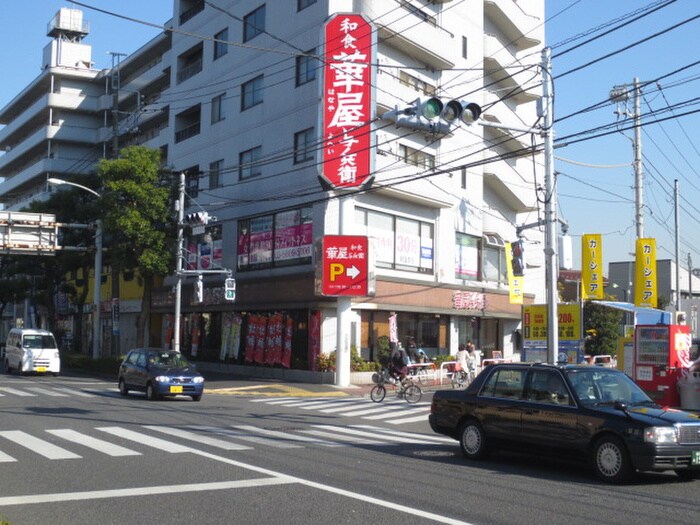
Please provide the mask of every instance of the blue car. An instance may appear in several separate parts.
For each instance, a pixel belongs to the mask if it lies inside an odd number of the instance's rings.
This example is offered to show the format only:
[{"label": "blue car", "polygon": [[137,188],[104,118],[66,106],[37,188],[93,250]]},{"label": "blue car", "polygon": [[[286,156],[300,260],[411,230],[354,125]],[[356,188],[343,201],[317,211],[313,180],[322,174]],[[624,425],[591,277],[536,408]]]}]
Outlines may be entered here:
[{"label": "blue car", "polygon": [[147,399],[155,400],[165,396],[187,395],[195,401],[200,401],[204,390],[204,378],[188,360],[178,352],[172,351],[166,351],[154,348],[137,348],[129,351],[120,365],[118,379],[119,393],[125,396],[132,390],[145,392]]}]

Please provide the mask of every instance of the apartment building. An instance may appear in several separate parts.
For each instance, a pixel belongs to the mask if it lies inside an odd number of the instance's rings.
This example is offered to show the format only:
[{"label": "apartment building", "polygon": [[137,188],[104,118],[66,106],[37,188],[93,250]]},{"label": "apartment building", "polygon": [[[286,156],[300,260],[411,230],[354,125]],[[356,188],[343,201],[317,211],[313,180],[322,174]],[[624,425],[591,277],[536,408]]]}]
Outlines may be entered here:
[{"label": "apartment building", "polygon": [[[200,234],[187,230],[184,267],[189,271],[230,269],[236,280],[236,301],[224,299],[224,275],[205,271],[203,301],[195,301],[196,277],[189,275],[182,280],[182,351],[206,359],[312,368],[315,355],[336,350],[340,331],[347,330],[347,343],[366,357],[375,357],[380,338],[390,335],[393,318],[400,341],[412,337],[431,355],[454,353],[459,343],[472,339],[487,357],[495,350],[509,356],[517,351],[521,306],[509,303],[505,243],[516,239],[516,227],[540,220],[533,180],[541,180],[542,160],[523,153],[531,138],[510,130],[537,123],[537,101],[542,92],[539,64],[544,35],[543,0],[426,1],[422,0],[303,0],[265,3],[259,0],[174,0],[168,29],[107,71],[80,70],[73,65],[52,64],[44,76],[83,76],[71,107],[59,106],[63,119],[42,118],[30,125],[39,145],[33,162],[13,151],[29,149],[28,134],[11,132],[31,120],[27,109],[38,105],[45,114],[57,111],[57,101],[31,86],[0,110],[0,147],[13,146],[0,159],[0,201],[12,207],[46,190],[42,182],[56,164],[56,154],[46,159],[47,142],[66,149],[61,132],[79,121],[83,131],[61,178],[91,168],[76,161],[90,149],[99,156],[133,143],[161,149],[165,165],[186,175],[187,211],[206,210],[212,219]],[[352,193],[330,188],[319,180],[325,143],[321,130],[324,99],[321,88],[324,70],[322,29],[329,18],[346,13],[360,14],[373,24],[370,142],[371,183]],[[338,324],[339,299],[318,293],[316,244],[325,235],[341,233],[368,236],[375,240],[374,295],[351,298],[346,328]],[[484,109],[479,124],[458,126],[443,135],[399,126],[381,115],[427,96],[471,101]],[[544,302],[543,234],[537,229],[524,230],[526,258],[525,301]],[[173,341],[174,276],[152,298],[153,323],[161,327],[159,345]],[[281,346],[284,360],[264,350]],[[76,47],[82,34],[70,34]]]}]

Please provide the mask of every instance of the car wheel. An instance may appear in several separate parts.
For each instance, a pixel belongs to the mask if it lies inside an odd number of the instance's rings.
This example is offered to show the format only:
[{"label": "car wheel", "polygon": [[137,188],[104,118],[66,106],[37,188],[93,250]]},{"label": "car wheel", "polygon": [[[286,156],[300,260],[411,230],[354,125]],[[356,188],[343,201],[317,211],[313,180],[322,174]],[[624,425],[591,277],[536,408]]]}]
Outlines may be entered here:
[{"label": "car wheel", "polygon": [[629,480],[632,473],[632,469],[628,454],[624,444],[619,438],[612,436],[606,436],[598,440],[594,447],[592,460],[594,472],[599,479],[609,483],[620,483]]},{"label": "car wheel", "polygon": [[460,431],[460,446],[465,457],[476,460],[485,458],[488,454],[488,450],[485,436],[481,426],[477,421],[471,420],[463,424]]},{"label": "car wheel", "polygon": [[681,480],[690,481],[700,479],[700,470],[690,469],[678,469],[680,470],[675,470],[675,472]]},{"label": "car wheel", "polygon": [[192,400],[196,402],[200,401],[202,397],[202,394],[197,394],[199,395],[192,395]]},{"label": "car wheel", "polygon": [[53,377],[58,377],[59,375],[59,373],[58,372],[54,372],[53,374],[52,372]]},{"label": "car wheel", "polygon": [[147,399],[151,401],[155,400],[159,397],[158,396],[155,391],[153,385],[149,382],[146,387],[146,395]]},{"label": "car wheel", "polygon": [[128,389],[126,386],[124,379],[123,378],[119,380],[119,391],[120,395],[125,396],[128,394]]}]

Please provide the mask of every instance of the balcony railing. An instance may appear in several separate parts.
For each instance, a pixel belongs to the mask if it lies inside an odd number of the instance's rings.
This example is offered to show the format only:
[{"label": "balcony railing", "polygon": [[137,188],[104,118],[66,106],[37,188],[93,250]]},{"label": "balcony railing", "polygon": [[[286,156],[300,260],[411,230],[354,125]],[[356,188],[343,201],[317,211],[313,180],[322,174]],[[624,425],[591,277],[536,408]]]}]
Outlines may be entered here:
[{"label": "balcony railing", "polygon": [[186,22],[192,18],[200,12],[204,10],[205,4],[204,0],[201,0],[197,2],[191,7],[180,14],[179,20],[180,26]]},{"label": "balcony railing", "polygon": [[188,79],[193,76],[202,71],[203,63],[201,58],[184,67],[177,73],[177,82],[178,84]]},{"label": "balcony railing", "polygon": [[188,126],[180,130],[175,132],[175,143],[178,143],[190,138],[200,133],[200,123],[198,122]]}]

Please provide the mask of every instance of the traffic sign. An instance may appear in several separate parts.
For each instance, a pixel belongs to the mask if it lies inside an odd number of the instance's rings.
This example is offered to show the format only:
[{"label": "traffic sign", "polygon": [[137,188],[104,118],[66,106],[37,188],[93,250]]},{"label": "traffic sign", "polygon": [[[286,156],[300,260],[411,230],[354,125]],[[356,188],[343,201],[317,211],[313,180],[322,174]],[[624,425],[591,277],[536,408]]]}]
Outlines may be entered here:
[{"label": "traffic sign", "polygon": [[368,296],[368,272],[369,246],[368,237],[361,236],[326,235],[323,239],[322,270],[322,294],[329,296]]}]

